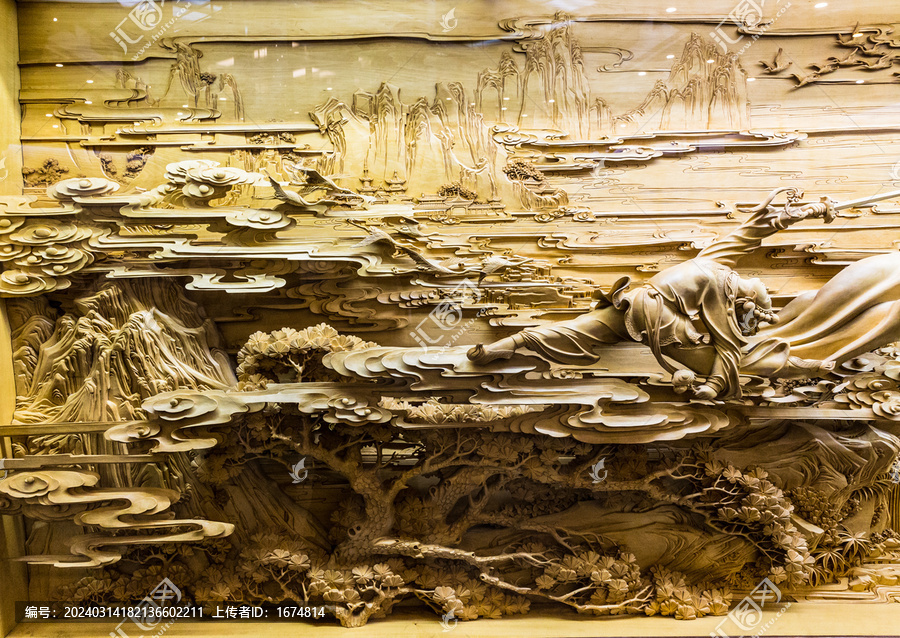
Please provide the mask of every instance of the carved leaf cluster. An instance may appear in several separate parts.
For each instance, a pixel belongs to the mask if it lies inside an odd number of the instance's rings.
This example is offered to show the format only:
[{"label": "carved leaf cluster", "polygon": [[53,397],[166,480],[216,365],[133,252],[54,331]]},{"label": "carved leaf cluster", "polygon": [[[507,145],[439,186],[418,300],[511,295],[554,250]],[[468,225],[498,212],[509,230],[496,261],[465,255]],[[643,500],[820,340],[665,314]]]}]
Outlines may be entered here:
[{"label": "carved leaf cluster", "polygon": [[270,333],[260,332],[253,333],[239,352],[237,372],[239,383],[238,388],[242,390],[263,389],[268,382],[335,381],[340,379],[333,371],[323,366],[321,362],[323,356],[330,353],[359,350],[377,346],[377,344],[364,341],[355,336],[343,335],[327,324],[320,324],[301,330],[285,328]]}]

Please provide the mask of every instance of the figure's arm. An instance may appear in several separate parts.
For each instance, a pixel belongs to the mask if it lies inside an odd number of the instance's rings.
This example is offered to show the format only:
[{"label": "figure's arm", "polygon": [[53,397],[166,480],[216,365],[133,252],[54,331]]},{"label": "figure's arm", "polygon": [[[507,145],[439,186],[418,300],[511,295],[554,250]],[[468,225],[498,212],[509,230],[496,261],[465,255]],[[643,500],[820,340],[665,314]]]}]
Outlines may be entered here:
[{"label": "figure's arm", "polygon": [[[738,228],[723,238],[715,242],[703,250],[697,257],[710,259],[733,268],[739,259],[760,246],[764,239],[798,222],[808,218],[824,218],[826,223],[831,222],[835,217],[834,203],[825,196],[817,203],[794,206],[802,197],[802,193],[795,189],[786,189],[782,188],[772,192],[766,201],[753,209],[751,217]],[[770,205],[776,196],[784,191],[788,192],[787,202],[781,207]]]}]

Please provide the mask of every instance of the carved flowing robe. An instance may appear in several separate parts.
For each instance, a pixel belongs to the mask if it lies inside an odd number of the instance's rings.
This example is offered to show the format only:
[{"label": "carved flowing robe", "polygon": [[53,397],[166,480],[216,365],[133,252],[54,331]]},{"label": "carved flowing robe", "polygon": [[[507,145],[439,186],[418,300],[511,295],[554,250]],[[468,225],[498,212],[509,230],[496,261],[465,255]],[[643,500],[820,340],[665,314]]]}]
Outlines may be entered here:
[{"label": "carved flowing robe", "polygon": [[[708,354],[709,369],[702,372],[716,379],[726,396],[740,396],[739,370],[743,349],[747,344],[737,323],[734,310],[734,298],[737,276],[731,269],[712,260],[698,258],[682,263],[657,274],[645,285],[626,298],[625,324],[632,339],[648,344],[660,364],[672,373],[675,369],[664,358],[662,348],[669,346],[679,351],[704,346],[707,342],[712,349]],[[695,321],[708,335],[708,339],[695,326]]]},{"label": "carved flowing robe", "polygon": [[780,312],[780,324],[766,328],[758,334],[759,339],[779,339],[789,343],[791,355],[833,361],[838,364],[876,348],[900,339],[900,253],[895,252],[866,258],[846,267],[820,289],[799,295]]},{"label": "carved flowing robe", "polygon": [[626,292],[627,280],[620,281],[596,309],[572,320],[523,331],[519,336],[523,345],[548,359],[566,364],[589,365],[601,358],[600,347],[625,340],[633,340],[648,344],[661,365],[671,372],[675,369],[666,357],[672,358],[707,378],[723,398],[740,397],[740,373],[771,377],[785,372],[792,358],[839,363],[900,338],[900,252],[874,256],[847,267],[819,290],[800,295],[779,313],[780,324],[765,327],[754,337],[744,337],[736,321],[735,300],[738,276],[732,269],[741,257],[761,245],[763,239],[809,216],[833,218],[833,211],[826,203],[780,208],[769,205],[777,192],[754,210],[748,220],[732,233],[702,251],[696,258],[666,269],[635,290]]},{"label": "carved flowing robe", "polygon": [[[600,359],[597,347],[629,339],[648,344],[658,360],[668,371],[675,371],[662,354],[665,347],[680,350],[703,348],[708,352],[708,369],[701,372],[717,377],[726,395],[738,395],[740,386],[738,374],[743,349],[747,344],[736,322],[733,310],[734,273],[728,267],[706,259],[694,259],[675,266],[657,274],[645,285],[626,293],[615,291],[601,307],[571,321],[524,331],[521,336],[525,346],[551,360],[576,365],[588,365]],[[706,332],[696,329],[696,321]]]},{"label": "carved flowing robe", "polygon": [[687,350],[696,350],[700,356],[693,356],[691,369],[715,379],[714,383],[725,397],[740,396],[739,372],[743,361],[760,370],[773,372],[784,365],[788,355],[788,344],[782,339],[760,339],[751,346],[738,327],[734,309],[734,300],[738,277],[732,269],[740,258],[761,244],[763,239],[807,216],[815,209],[768,206],[777,192],[754,210],[748,220],[732,233],[705,249],[696,258],[661,271],[635,291],[623,292],[627,280],[618,283],[605,301],[597,309],[571,321],[524,331],[519,335],[525,346],[553,361],[577,365],[588,365],[599,360],[598,346],[629,340],[647,343],[662,366],[669,371],[675,371],[663,355],[687,354]]}]

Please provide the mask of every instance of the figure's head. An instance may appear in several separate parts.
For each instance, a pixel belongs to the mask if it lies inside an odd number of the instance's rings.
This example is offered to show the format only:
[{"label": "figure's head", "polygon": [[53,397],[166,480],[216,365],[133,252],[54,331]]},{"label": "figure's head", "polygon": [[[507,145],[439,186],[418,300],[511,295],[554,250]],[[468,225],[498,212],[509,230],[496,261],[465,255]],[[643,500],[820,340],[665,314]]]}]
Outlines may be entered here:
[{"label": "figure's head", "polygon": [[775,324],[778,320],[777,314],[772,310],[771,297],[762,281],[757,278],[746,279],[738,278],[735,293],[734,303],[735,307],[735,317],[743,335],[754,335],[759,329],[762,323]]},{"label": "figure's head", "polygon": [[765,286],[761,280],[757,278],[753,278],[747,279],[739,278],[738,281],[736,298],[753,302],[758,307],[764,309],[771,309],[771,299]]}]

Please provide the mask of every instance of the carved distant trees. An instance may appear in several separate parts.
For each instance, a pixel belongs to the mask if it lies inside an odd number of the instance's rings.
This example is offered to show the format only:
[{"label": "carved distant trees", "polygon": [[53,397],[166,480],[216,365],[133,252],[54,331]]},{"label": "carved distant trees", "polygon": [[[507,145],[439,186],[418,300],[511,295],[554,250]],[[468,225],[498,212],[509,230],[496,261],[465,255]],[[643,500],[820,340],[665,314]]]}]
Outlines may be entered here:
[{"label": "carved distant trees", "polygon": [[60,166],[58,160],[50,158],[46,160],[37,168],[24,167],[22,171],[24,177],[25,185],[29,187],[38,187],[53,184],[65,177],[69,170],[68,168]]},{"label": "carved distant trees", "polygon": [[531,180],[536,183],[543,183],[545,180],[544,174],[531,163],[524,160],[514,160],[502,169],[510,180],[523,182],[527,180]]},{"label": "carved distant trees", "polygon": [[114,156],[109,153],[100,153],[99,158],[105,174],[109,177],[121,183],[128,183],[139,175],[143,170],[145,166],[152,157],[155,151],[155,147],[140,147],[128,152],[125,156],[125,165],[124,170],[120,173],[120,168],[116,165]]},{"label": "carved distant trees", "polygon": [[438,189],[438,195],[449,198],[457,198],[475,201],[478,197],[477,193],[463,186],[458,181],[453,183],[444,185]]}]

